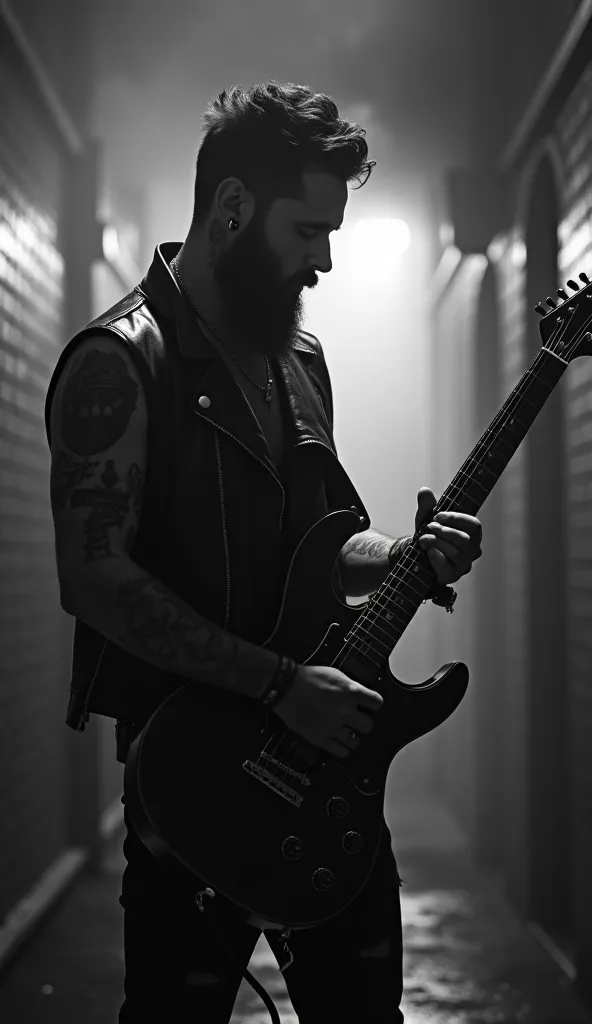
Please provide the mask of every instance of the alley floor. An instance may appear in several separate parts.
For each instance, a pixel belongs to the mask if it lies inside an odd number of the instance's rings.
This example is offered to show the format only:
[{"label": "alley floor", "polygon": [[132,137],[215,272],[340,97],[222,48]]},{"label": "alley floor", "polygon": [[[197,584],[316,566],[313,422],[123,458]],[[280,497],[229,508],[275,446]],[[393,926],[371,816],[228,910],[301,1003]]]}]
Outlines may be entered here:
[{"label": "alley floor", "polygon": [[[592,1024],[592,1019],[577,1000],[568,977],[528,928],[519,923],[493,882],[470,863],[463,839],[444,810],[436,805],[398,805],[389,818],[401,876],[405,951],[405,992],[402,1006],[407,1024]],[[117,900],[123,863],[120,834],[109,844],[100,873],[82,876],[39,931],[0,976],[0,1021],[4,1024],[115,1024],[121,999],[123,970],[121,909]],[[251,970],[274,1000],[284,1024],[297,1024],[282,978],[265,938],[260,938],[251,962]],[[230,1024],[268,1024],[270,1018],[255,991],[243,980]]]}]

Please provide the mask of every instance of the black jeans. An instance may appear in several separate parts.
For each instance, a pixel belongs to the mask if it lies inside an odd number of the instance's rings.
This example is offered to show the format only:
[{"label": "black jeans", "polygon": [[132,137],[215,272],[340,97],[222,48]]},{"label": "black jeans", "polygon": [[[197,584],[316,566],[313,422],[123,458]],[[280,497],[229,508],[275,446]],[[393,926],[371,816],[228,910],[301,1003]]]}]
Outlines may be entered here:
[{"label": "black jeans", "polygon": [[[246,923],[246,912],[221,895],[205,900],[205,913],[200,913],[193,897],[206,884],[181,865],[166,868],[148,850],[136,834],[126,812],[127,835],[122,846],[127,863],[123,876],[120,903],[124,909],[125,999],[119,1013],[119,1024],[145,1024],[146,1020],[178,1024],[229,1024],[242,974],[231,967],[206,918],[212,902],[223,921],[226,940],[247,967],[261,930]],[[390,834],[385,823],[379,856],[367,883],[353,902],[337,917],[317,927],[292,932],[287,942],[295,959],[283,975],[299,1024],[325,1024],[332,1020],[344,1024],[401,1024],[404,1017],[398,1008],[402,993],[402,946],[399,890],[400,880],[391,847]],[[272,948],[278,932],[266,932]]]}]

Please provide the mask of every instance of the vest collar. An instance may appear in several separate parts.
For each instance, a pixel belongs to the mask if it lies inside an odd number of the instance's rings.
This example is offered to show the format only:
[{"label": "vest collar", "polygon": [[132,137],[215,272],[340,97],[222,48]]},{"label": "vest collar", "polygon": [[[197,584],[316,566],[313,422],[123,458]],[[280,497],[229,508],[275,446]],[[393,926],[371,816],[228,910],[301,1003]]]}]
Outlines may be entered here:
[{"label": "vest collar", "polygon": [[[163,242],[156,246],[153,261],[141,283],[136,290],[141,292],[158,311],[161,315],[176,324],[178,345],[182,354],[190,358],[219,358],[218,354],[201,327],[199,319],[189,305],[170,266],[170,262],[180,252],[183,242]],[[316,351],[313,345],[302,336],[297,339],[293,347],[295,351],[314,356]]]},{"label": "vest collar", "polygon": [[[156,311],[172,325],[181,354],[191,359],[210,360],[212,364],[202,380],[202,387],[212,386],[212,394],[226,393],[225,401],[211,404],[206,413],[197,407],[194,411],[233,436],[272,470],[273,465],[267,443],[243,393],[234,380],[225,363],[202,329],[198,318],[187,302],[169,265],[182,246],[181,242],[163,242],[156,246],[153,261],[145,277],[135,290],[141,294]],[[294,448],[316,441],[337,458],[331,429],[319,394],[310,378],[307,367],[319,353],[318,348],[300,334],[291,351],[277,360],[286,390],[294,435]]]}]

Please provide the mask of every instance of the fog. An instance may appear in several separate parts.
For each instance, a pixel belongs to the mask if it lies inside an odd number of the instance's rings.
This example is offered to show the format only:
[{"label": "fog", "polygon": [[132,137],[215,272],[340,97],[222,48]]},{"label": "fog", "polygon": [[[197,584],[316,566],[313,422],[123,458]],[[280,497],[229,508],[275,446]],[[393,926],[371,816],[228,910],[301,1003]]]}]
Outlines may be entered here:
[{"label": "fog", "polygon": [[[361,494],[375,528],[397,537],[413,531],[418,487],[433,486],[429,424],[431,395],[428,279],[433,266],[434,204],[444,166],[463,156],[468,116],[466,80],[475,57],[468,0],[417,0],[412,5],[392,0],[316,0],[291,4],[274,0],[229,0],[196,4],[174,0],[166,5],[106,0],[93,27],[97,88],[92,118],[93,131],[103,142],[103,173],[107,186],[136,195],[144,213],[141,253],[141,270],[149,264],[156,243],[185,237],[192,213],[194,168],[205,106],[222,89],[275,78],[301,83],[332,96],[342,114],[366,127],[371,159],[378,161],[367,184],[351,190],[342,231],[332,236],[333,268],[305,298],[307,317],[304,327],[322,340],[333,383],[336,442],[341,459]],[[430,605],[421,610],[403,636],[391,660],[394,673],[410,682],[424,678],[436,670],[429,626],[438,611]],[[361,245],[352,228],[363,218],[399,218],[408,224],[412,240],[400,258],[390,251],[385,232],[377,231]],[[398,756],[397,768],[404,787],[406,761],[417,785],[429,768],[429,736]],[[98,300],[96,314],[112,302]]]},{"label": "fog", "polygon": [[174,229],[179,232],[190,214],[191,182],[202,113],[208,101],[223,88],[273,78],[301,82],[333,96],[344,115],[362,121],[378,163],[371,192],[386,201],[418,202],[426,186],[452,153],[461,158],[468,114],[466,80],[474,55],[468,0],[416,0],[412,5],[398,0],[300,0],[295,4],[277,0],[220,0],[197,3],[175,0],[165,5],[128,0],[124,4],[108,0],[99,9],[92,32],[100,85],[93,119],[97,134],[110,140],[107,164],[108,174],[147,186],[153,199],[148,234],[151,241]]}]

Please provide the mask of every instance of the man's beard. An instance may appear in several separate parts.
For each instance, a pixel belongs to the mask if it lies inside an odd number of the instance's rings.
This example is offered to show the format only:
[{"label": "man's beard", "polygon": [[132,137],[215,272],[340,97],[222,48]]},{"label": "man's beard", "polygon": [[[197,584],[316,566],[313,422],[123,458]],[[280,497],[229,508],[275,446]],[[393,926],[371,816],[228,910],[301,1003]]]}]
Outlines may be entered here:
[{"label": "man's beard", "polygon": [[252,223],[221,258],[214,271],[214,276],[222,301],[224,317],[233,335],[254,351],[273,357],[285,355],[292,350],[304,320],[304,313],[301,288],[306,285],[313,287],[317,282],[313,272],[304,273],[288,282],[282,279],[278,260],[263,236],[259,226]]}]

